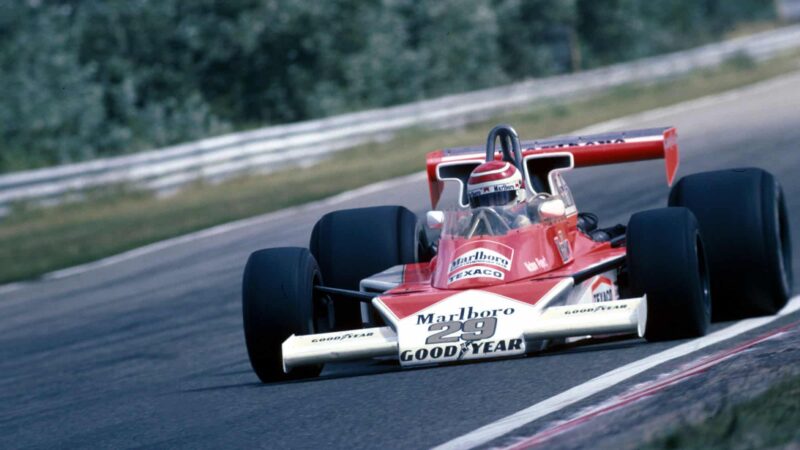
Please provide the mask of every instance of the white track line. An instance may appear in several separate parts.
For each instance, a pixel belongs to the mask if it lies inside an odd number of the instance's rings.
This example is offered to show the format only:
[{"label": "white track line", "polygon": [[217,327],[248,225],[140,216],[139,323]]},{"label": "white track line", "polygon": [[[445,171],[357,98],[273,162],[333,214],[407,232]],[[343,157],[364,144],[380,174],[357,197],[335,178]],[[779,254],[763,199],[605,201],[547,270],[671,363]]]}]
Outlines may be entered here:
[{"label": "white track line", "polygon": [[800,310],[800,295],[791,299],[778,315],[744,320],[706,336],[676,346],[613,370],[515,413],[435,447],[434,450],[471,449],[489,442],[533,421],[572,405],[643,372],[663,363],[692,353],[767,324],[779,318]]},{"label": "white track line", "polygon": [[[54,280],[84,273],[178,245],[226,233],[256,224],[261,224],[284,217],[299,211],[320,206],[328,206],[344,202],[354,198],[383,190],[387,190],[406,183],[425,180],[425,172],[420,172],[412,175],[393,179],[369,185],[339,194],[323,200],[217,226],[204,230],[154,243],[93,262],[56,271],[43,275],[39,280]],[[603,122],[569,133],[571,135],[581,135],[605,132],[625,127],[637,121],[653,120],[735,100],[747,94],[752,94],[776,88],[789,83],[795,82],[800,72],[793,73],[732,90],[712,95]],[[36,281],[14,283],[0,286],[0,295],[22,289]]]},{"label": "white track line", "polygon": [[699,356],[675,370],[660,374],[648,381],[634,386],[625,392],[611,397],[598,404],[587,407],[568,419],[551,424],[546,428],[530,436],[520,438],[501,450],[523,450],[538,446],[549,440],[574,430],[597,418],[619,411],[636,402],[661,394],[666,390],[671,389],[678,385],[701,375],[706,375],[709,370],[717,365],[750,351],[764,342],[786,336],[790,330],[797,328],[799,322],[795,321],[787,325],[775,328],[755,338],[720,351],[711,355]]}]

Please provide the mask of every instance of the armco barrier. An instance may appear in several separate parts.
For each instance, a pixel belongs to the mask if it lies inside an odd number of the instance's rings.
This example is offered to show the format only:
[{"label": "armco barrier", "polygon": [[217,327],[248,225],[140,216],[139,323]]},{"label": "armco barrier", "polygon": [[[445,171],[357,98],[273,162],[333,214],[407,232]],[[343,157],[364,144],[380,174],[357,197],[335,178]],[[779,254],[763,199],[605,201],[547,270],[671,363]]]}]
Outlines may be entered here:
[{"label": "armco barrier", "polygon": [[386,108],[372,110],[230,134],[135,154],[0,176],[0,212],[16,201],[58,198],[73,192],[113,184],[126,183],[157,191],[169,191],[200,179],[213,181],[248,172],[268,172],[302,160],[322,158],[334,152],[389,136],[397,130],[414,126],[454,126],[478,120],[542,100],[578,96],[630,82],[646,82],[680,74],[694,69],[716,65],[736,55],[743,54],[755,59],[765,59],[786,50],[800,47],[800,25],[796,25],[670,54],[657,56],[573,74],[530,80],[509,85]]}]

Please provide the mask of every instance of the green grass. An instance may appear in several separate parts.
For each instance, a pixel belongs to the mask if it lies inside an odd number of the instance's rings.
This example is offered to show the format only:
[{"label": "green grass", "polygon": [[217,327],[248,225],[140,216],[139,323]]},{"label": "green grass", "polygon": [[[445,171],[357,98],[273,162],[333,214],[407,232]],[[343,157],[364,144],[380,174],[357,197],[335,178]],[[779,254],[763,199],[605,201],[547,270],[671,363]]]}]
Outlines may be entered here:
[{"label": "green grass", "polygon": [[451,146],[481,144],[490,127],[500,122],[512,123],[524,139],[540,138],[567,132],[602,121],[727,90],[798,70],[798,54],[790,54],[759,64],[737,58],[718,68],[700,71],[662,83],[621,87],[587,98],[566,102],[546,102],[516,113],[504,115],[455,130],[410,129],[400,132],[389,142],[366,145],[338,153],[331,158],[311,167],[259,176],[246,176],[217,185],[198,184],[172,197],[159,199],[144,193],[118,188],[93,191],[83,201],[47,208],[18,205],[14,212],[0,223],[0,283],[32,278],[50,271],[90,261],[156,241],[227,222],[322,198],[374,182],[423,170],[425,154],[434,149]]},{"label": "green grass", "polygon": [[800,444],[800,376],[778,384],[759,396],[749,401],[725,408],[718,414],[700,424],[675,430],[643,447],[649,450],[674,449],[748,449],[781,448],[792,442],[796,445]]}]

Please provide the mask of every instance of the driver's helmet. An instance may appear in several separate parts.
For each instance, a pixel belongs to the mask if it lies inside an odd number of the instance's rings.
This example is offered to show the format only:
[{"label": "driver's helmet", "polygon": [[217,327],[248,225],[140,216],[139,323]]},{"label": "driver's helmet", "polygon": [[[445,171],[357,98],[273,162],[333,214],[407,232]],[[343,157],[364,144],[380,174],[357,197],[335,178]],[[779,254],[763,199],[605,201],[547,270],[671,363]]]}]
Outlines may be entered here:
[{"label": "driver's helmet", "polygon": [[471,207],[498,206],[504,206],[524,201],[526,197],[524,183],[521,173],[513,164],[503,161],[490,161],[480,165],[472,171],[467,184],[467,192]]}]

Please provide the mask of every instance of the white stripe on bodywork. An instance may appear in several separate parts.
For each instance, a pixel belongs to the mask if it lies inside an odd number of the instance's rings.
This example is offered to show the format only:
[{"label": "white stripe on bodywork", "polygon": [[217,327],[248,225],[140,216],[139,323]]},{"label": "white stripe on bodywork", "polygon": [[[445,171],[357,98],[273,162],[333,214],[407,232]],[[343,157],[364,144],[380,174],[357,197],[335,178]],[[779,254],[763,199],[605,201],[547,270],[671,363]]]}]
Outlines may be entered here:
[{"label": "white stripe on bodywork", "polygon": [[472,174],[477,177],[501,173],[508,169],[510,165],[510,163],[506,162],[504,166],[502,168],[486,171],[481,172],[477,172],[477,170]]}]

